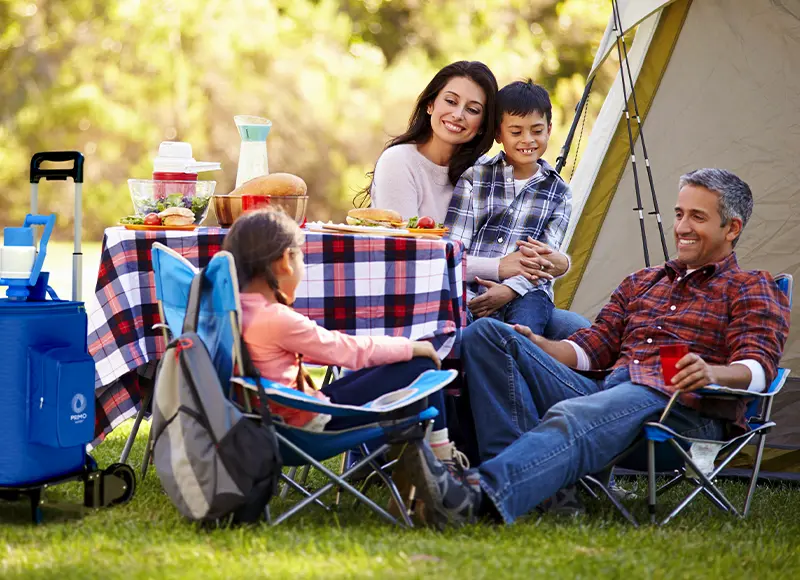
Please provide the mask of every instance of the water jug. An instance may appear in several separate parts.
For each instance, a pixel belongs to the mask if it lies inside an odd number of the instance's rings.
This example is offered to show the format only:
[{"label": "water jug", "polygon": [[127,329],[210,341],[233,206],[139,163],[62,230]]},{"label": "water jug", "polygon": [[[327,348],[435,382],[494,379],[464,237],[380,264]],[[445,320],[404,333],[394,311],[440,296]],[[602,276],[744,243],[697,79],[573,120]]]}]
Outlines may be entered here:
[{"label": "water jug", "polygon": [[245,115],[236,115],[234,119],[241,138],[240,154],[238,164],[237,175],[235,187],[237,188],[247,181],[269,173],[266,141],[272,125],[271,121],[261,117]]}]

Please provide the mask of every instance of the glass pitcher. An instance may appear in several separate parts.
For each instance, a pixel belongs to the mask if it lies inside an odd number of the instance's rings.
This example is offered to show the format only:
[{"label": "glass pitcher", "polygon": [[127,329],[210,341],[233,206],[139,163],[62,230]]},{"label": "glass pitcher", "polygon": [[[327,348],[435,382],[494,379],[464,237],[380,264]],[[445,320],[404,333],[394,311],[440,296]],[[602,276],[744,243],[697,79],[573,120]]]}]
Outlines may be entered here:
[{"label": "glass pitcher", "polygon": [[247,115],[236,115],[234,119],[241,138],[240,154],[238,164],[237,175],[235,187],[237,188],[247,181],[269,173],[266,140],[272,125],[271,121],[265,118]]}]

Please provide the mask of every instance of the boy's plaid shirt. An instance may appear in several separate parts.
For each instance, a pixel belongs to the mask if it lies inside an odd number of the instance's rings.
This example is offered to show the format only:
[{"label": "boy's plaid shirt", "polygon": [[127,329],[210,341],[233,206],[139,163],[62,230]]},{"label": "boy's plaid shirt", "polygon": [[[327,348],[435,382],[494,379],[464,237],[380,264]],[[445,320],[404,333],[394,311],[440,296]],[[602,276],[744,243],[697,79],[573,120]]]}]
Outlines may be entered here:
[{"label": "boy's plaid shirt", "polygon": [[[541,169],[526,184],[520,193],[516,194],[512,166],[505,161],[505,153],[501,152],[493,158],[483,157],[463,174],[455,188],[445,221],[451,239],[462,241],[469,256],[502,257],[516,250],[516,242],[529,236],[542,242],[556,250],[560,250],[569,221],[572,208],[571,190],[554,168],[542,159],[537,160]],[[523,296],[537,285],[521,276],[515,276],[502,282]],[[536,283],[553,299],[552,281]],[[468,287],[473,296],[483,290],[476,282],[469,282]]]}]

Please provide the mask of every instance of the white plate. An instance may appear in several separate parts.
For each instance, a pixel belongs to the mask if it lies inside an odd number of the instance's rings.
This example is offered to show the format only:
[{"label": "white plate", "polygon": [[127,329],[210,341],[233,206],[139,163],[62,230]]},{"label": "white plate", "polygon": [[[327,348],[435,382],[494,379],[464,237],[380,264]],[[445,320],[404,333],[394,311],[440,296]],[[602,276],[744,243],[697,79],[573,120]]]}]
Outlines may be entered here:
[{"label": "white plate", "polygon": [[407,229],[361,226],[316,222],[309,222],[305,225],[309,231],[343,233],[356,233],[375,236],[405,237],[421,239],[441,239],[443,233],[421,233],[417,230],[412,232]]}]

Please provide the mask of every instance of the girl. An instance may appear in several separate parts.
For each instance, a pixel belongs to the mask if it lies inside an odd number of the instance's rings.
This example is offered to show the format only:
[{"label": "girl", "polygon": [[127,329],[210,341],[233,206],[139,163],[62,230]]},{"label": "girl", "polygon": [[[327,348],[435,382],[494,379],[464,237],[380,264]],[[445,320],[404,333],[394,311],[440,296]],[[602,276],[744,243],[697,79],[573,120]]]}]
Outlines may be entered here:
[{"label": "girl", "polygon": [[[406,387],[425,370],[440,368],[439,357],[430,342],[412,341],[403,337],[375,336],[353,336],[326,329],[290,308],[304,272],[302,247],[303,235],[295,222],[282,211],[261,210],[245,213],[235,221],[224,241],[223,248],[234,256],[241,293],[243,337],[255,366],[265,378],[338,404],[361,405],[387,393]],[[339,430],[358,425],[358,419],[336,417],[274,405],[272,410],[288,424],[314,430]],[[443,393],[439,391],[429,398],[429,403],[439,410],[430,439],[431,445],[441,460],[451,462],[459,460],[458,453],[448,438],[445,423]],[[304,357],[324,365],[336,365],[356,371],[328,385],[320,391],[314,389],[302,367]]]},{"label": "girl", "polygon": [[419,96],[406,132],[391,140],[377,162],[370,185],[361,193],[365,197],[371,196],[373,207],[396,210],[406,219],[413,216],[429,216],[439,223],[444,221],[455,184],[465,170],[473,165],[481,155],[487,152],[493,143],[495,122],[495,99],[498,89],[495,77],[486,65],[477,61],[459,61],[446,66],[437,73]]}]

